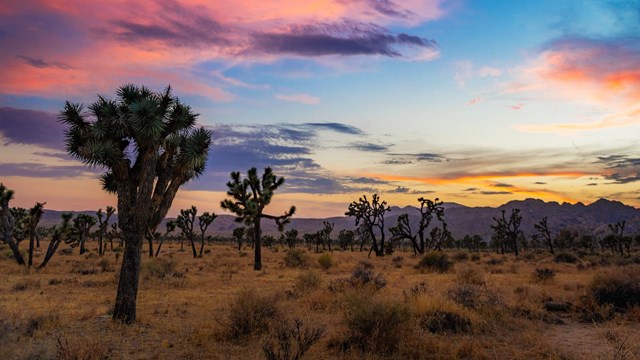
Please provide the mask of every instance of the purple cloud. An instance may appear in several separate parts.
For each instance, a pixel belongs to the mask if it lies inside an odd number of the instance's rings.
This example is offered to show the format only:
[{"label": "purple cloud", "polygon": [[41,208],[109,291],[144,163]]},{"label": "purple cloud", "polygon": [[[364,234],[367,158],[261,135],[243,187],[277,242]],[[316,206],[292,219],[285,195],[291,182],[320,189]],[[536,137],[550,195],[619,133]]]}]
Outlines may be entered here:
[{"label": "purple cloud", "polygon": [[0,107],[0,131],[8,143],[36,145],[54,149],[64,149],[64,133],[65,127],[59,123],[55,114],[35,110],[19,109],[8,107]]}]

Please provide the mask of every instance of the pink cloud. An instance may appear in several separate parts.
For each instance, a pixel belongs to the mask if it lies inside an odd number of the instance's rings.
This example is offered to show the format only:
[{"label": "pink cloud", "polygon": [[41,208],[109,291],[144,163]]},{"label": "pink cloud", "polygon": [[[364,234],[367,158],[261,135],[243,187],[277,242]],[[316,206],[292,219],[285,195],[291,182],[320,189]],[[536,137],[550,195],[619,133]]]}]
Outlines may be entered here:
[{"label": "pink cloud", "polygon": [[470,100],[465,104],[469,105],[474,105],[482,101],[482,98],[478,97],[476,97]]},{"label": "pink cloud", "polygon": [[315,105],[320,103],[320,99],[316,97],[306,94],[293,94],[289,95],[279,94],[275,94],[275,98],[280,100],[292,102],[296,102],[308,105]]}]

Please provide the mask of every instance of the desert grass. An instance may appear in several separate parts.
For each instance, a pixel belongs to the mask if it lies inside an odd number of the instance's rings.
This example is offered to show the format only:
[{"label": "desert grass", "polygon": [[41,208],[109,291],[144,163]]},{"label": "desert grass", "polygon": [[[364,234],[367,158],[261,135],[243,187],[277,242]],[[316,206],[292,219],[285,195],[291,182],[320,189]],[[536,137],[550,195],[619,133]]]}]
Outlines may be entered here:
[{"label": "desert grass", "polygon": [[[592,301],[593,287],[602,282],[602,274],[638,274],[637,267],[609,257],[606,262],[594,257],[573,262],[559,262],[547,253],[527,253],[519,258],[486,252],[463,256],[458,252],[447,252],[454,266],[446,272],[426,271],[416,267],[422,258],[398,251],[392,256],[367,258],[367,252],[332,252],[330,266],[323,265],[322,255],[299,249],[303,264],[293,266],[283,246],[263,250],[263,271],[253,271],[251,248],[239,250],[231,245],[212,245],[208,254],[195,259],[186,252],[179,251],[179,244],[164,244],[159,259],[144,257],[138,301],[138,320],[135,325],[127,326],[112,322],[111,315],[122,257],[120,253],[110,251],[103,257],[97,256],[95,244],[89,243],[90,253],[80,256],[76,248],[68,254],[57,253],[46,269],[38,272],[19,267],[8,257],[0,257],[0,267],[4,280],[0,284],[0,345],[5,359],[264,359],[266,345],[274,343],[284,324],[303,323],[306,329],[320,330],[321,335],[304,354],[303,359],[583,359],[637,359],[640,355],[640,307],[618,309]],[[237,321],[257,321],[250,330],[237,332]],[[585,311],[607,313],[600,321],[586,320]],[[547,269],[556,275],[541,280],[538,274],[539,269]],[[548,303],[570,304],[556,312]],[[36,255],[36,264],[44,255],[45,243]]]}]

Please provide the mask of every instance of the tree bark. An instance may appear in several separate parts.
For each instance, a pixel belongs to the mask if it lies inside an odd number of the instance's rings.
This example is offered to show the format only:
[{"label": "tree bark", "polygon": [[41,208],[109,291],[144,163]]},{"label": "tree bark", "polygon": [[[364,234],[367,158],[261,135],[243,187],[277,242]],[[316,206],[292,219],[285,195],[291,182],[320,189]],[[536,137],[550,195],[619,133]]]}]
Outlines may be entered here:
[{"label": "tree bark", "polygon": [[55,238],[50,241],[44,260],[38,267],[37,270],[40,270],[46,266],[55,253],[57,249],[62,241],[61,237],[56,239]]},{"label": "tree bark", "polygon": [[136,318],[136,304],[139,281],[139,274],[141,266],[141,248],[144,231],[130,232],[123,229],[122,234],[125,244],[125,249],[122,263],[113,316],[113,320],[129,324],[135,323]]},{"label": "tree bark", "polygon": [[260,225],[261,219],[258,217],[254,222],[254,245],[255,243],[254,249],[255,251],[254,270],[259,272],[262,268],[261,255],[261,244],[260,229]]},{"label": "tree bark", "polygon": [[35,241],[35,235],[34,237],[35,228],[32,232],[30,228],[29,250],[28,248],[28,267],[31,267],[33,263],[33,257]]},{"label": "tree bark", "polygon": [[14,241],[13,236],[13,223],[14,221],[12,216],[9,212],[9,208],[8,205],[2,207],[2,219],[4,231],[4,240],[10,247],[13,253],[15,259],[18,265],[26,265],[23,257],[19,250],[18,244]]}]

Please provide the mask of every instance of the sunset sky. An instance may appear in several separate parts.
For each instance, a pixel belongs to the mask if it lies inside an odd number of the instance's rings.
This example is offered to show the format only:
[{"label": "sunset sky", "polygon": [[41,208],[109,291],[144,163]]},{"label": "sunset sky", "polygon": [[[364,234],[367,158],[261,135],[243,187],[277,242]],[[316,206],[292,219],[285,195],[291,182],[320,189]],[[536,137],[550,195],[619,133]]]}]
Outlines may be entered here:
[{"label": "sunset sky", "polygon": [[65,100],[90,104],[98,94],[113,98],[116,87],[130,82],[161,90],[170,83],[177,95],[200,115],[198,123],[213,130],[213,142],[206,173],[180,190],[170,214],[193,204],[203,211],[223,212],[219,207],[230,172],[270,166],[287,181],[274,199],[274,212],[296,204],[300,218],[342,215],[350,202],[363,194],[378,193],[393,206],[415,205],[420,195],[473,206],[495,206],[511,200],[533,197],[549,201],[590,203],[602,197],[640,206],[640,1],[305,0],[215,0],[122,1],[4,0],[0,4],[0,181],[17,192],[13,205],[29,207],[36,201],[46,201],[50,210],[85,210],[115,204],[115,197],[102,192],[97,177],[101,170],[88,168],[65,155],[63,125],[56,120]]}]

